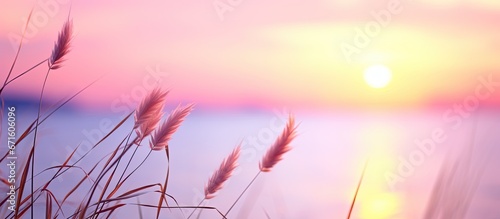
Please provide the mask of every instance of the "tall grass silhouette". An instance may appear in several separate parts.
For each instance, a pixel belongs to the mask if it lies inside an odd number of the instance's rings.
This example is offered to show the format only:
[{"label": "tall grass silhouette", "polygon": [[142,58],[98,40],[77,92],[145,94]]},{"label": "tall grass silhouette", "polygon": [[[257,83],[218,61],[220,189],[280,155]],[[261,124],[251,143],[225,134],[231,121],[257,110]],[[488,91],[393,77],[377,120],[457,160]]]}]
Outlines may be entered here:
[{"label": "tall grass silhouette", "polygon": [[287,152],[291,150],[291,146],[290,145],[294,138],[296,137],[297,133],[296,134],[297,127],[295,124],[295,118],[290,114],[286,125],[280,136],[276,139],[272,146],[271,146],[263,157],[259,165],[259,171],[245,188],[236,200],[230,207],[224,215],[227,216],[231,211],[244,194],[255,181],[259,175],[263,172],[270,172],[273,167],[281,160],[283,155]]},{"label": "tall grass silhouette", "polygon": [[[207,199],[211,199],[215,197],[215,193],[219,190],[222,189],[223,185],[229,178],[232,174],[234,170],[237,166],[237,161],[240,155],[241,145],[238,145],[227,158],[223,160],[220,166],[213,174],[209,179],[206,185],[204,190],[205,196],[198,205],[199,206]],[[188,217],[188,219],[192,216],[196,209],[194,209]]]},{"label": "tall grass silhouette", "polygon": [[[180,105],[171,112],[162,123],[167,96],[169,92],[157,87],[149,92],[136,108],[116,124],[86,152],[73,162],[78,149],[81,145],[76,146],[60,165],[53,166],[49,165],[35,168],[36,162],[37,148],[41,147],[38,134],[39,127],[55,113],[92,85],[90,84],[59,104],[46,115],[42,115],[43,98],[47,80],[51,71],[61,70],[71,48],[73,24],[69,17],[63,25],[49,57],[36,65],[12,78],[17,60],[22,47],[22,39],[19,46],[14,60],[4,83],[0,89],[0,97],[2,101],[2,110],[4,110],[3,92],[13,82],[27,76],[29,72],[40,66],[43,62],[47,62],[47,69],[40,93],[36,119],[26,128],[15,142],[15,147],[28,140],[32,136],[29,152],[16,180],[15,189],[17,195],[14,212],[7,210],[9,195],[2,198],[0,204],[0,217],[9,218],[21,218],[25,217],[38,218],[42,210],[45,218],[110,218],[126,206],[136,205],[139,209],[138,217],[142,217],[143,208],[156,209],[156,218],[160,218],[163,209],[173,209],[212,210],[217,212],[223,219],[238,201],[237,199],[225,215],[218,208],[211,206],[201,206],[202,201],[198,206],[181,206],[174,196],[170,195],[168,191],[170,160],[169,143],[184,121],[194,109],[195,104]],[[164,167],[166,173],[164,182],[155,182],[131,188],[127,184],[128,180],[138,172],[151,153],[164,151],[166,163]],[[259,164],[260,172],[269,172],[278,161],[282,159],[282,155],[291,149],[289,145],[296,135],[296,128],[293,116],[289,116],[289,121],[282,134],[272,146]],[[229,178],[236,167],[242,146],[237,146],[222,163],[209,179],[205,187],[205,199],[214,198],[217,192],[222,189],[224,184]],[[67,189],[55,185],[56,180],[61,178],[68,170],[77,170],[84,175]],[[120,137],[121,141],[116,145],[109,145],[104,141],[117,134],[117,129],[126,129],[125,124],[133,115],[134,125],[129,130],[127,135]],[[141,149],[143,144],[149,145],[149,152],[138,165],[132,167],[132,160],[137,159],[136,152]],[[159,194],[158,204],[142,203],[139,198],[149,194]],[[112,146],[113,150],[107,154],[101,154],[99,158],[90,157],[91,152],[99,148]],[[49,171],[55,171],[47,180],[39,178],[43,174],[49,174]],[[0,180],[6,187],[11,185],[6,178],[1,177]],[[87,169],[80,166],[84,162],[91,162],[91,168]],[[75,200],[76,194],[84,194],[83,198]],[[8,155],[8,151],[0,160],[4,163]],[[35,173],[35,169],[43,170]],[[58,196],[62,191],[63,197]]]}]

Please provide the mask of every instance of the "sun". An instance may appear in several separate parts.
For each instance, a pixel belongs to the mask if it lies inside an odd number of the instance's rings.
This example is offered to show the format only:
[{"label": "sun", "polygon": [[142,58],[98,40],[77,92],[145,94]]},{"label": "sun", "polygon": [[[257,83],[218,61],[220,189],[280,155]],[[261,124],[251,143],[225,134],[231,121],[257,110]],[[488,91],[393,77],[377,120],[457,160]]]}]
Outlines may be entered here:
[{"label": "sun", "polygon": [[364,70],[364,79],[365,81],[370,87],[375,88],[383,88],[387,86],[390,83],[392,76],[390,69],[383,65],[373,65]]}]

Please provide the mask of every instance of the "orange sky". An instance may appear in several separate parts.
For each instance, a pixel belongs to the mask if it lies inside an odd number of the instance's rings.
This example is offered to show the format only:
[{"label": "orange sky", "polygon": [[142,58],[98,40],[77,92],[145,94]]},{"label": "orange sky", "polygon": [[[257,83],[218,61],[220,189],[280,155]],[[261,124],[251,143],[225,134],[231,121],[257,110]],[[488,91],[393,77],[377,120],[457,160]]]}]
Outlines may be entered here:
[{"label": "orange sky", "polygon": [[[226,106],[267,106],[271,105],[337,107],[401,106],[406,107],[455,103],[470,95],[478,84],[477,76],[491,74],[500,78],[500,65],[496,56],[500,48],[500,3],[494,0],[462,1],[401,0],[353,1],[275,1],[271,2],[244,0],[232,6],[222,0],[220,6],[232,9],[219,16],[211,1],[192,0],[183,2],[162,0],[139,3],[135,1],[73,1],[71,15],[74,22],[75,34],[72,50],[62,68],[50,74],[46,95],[56,98],[66,97],[97,78],[104,77],[78,99],[84,103],[106,105],[126,94],[139,96],[143,80],[149,80],[146,68],[159,69],[163,86],[171,89],[171,100],[193,101],[199,104]],[[31,32],[21,54],[15,75],[46,58],[50,53],[59,30],[69,11],[69,3],[61,0],[56,7],[43,8],[37,1],[1,2],[0,25],[0,59],[2,80],[15,54],[11,41],[13,36],[19,35],[30,10],[34,4],[34,17],[38,18],[36,32]],[[393,74],[391,83],[384,89],[372,89],[363,81],[363,70],[373,64],[383,64],[390,68]],[[12,84],[7,94],[21,93],[28,95],[38,94],[46,67],[42,66],[28,76]],[[357,29],[361,30],[377,21],[372,12],[389,11],[391,7],[397,8],[400,13],[392,14],[386,26],[379,24],[379,32],[368,38],[369,42],[362,47],[356,46]],[[356,52],[347,56],[342,49],[346,45],[354,46]],[[497,105],[500,101],[500,96],[496,94],[484,101]],[[398,7],[391,6],[392,2],[400,2]]]}]

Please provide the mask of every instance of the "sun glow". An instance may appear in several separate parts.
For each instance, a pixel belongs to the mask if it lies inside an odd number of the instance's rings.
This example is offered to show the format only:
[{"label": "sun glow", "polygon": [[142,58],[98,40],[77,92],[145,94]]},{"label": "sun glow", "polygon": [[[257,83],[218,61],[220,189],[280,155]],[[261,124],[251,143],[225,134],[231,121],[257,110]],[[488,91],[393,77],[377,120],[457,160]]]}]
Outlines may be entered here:
[{"label": "sun glow", "polygon": [[396,195],[388,193],[380,193],[378,194],[373,194],[369,197],[363,200],[363,206],[361,210],[361,214],[362,218],[373,219],[381,219],[390,218],[396,214],[398,210],[399,206],[399,201]]},{"label": "sun glow", "polygon": [[383,65],[375,65],[368,67],[364,72],[364,77],[365,81],[370,87],[375,88],[383,88],[387,86],[391,80],[392,76],[390,69]]}]

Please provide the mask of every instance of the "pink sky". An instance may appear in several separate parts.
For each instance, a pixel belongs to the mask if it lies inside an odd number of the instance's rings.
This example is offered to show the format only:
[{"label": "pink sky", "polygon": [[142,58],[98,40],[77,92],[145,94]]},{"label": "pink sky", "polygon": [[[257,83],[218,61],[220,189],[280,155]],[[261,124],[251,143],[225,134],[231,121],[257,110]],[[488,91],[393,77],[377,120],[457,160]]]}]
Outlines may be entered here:
[{"label": "pink sky", "polygon": [[[199,104],[223,106],[269,106],[274,105],[332,107],[348,107],[395,106],[412,107],[433,104],[448,104],[460,101],[473,92],[478,76],[490,74],[500,77],[497,53],[500,48],[500,4],[493,0],[467,1],[400,1],[401,13],[393,15],[388,25],[381,28],[380,34],[371,38],[368,46],[347,60],[340,47],[344,42],[353,45],[357,28],[362,28],[375,19],[369,12],[389,9],[388,1],[271,1],[243,0],[220,18],[211,1],[161,1],[138,2],[134,1],[76,1],[72,3],[71,17],[74,23],[75,33],[72,50],[62,68],[50,74],[46,95],[57,99],[68,96],[97,78],[103,78],[78,98],[82,103],[108,107],[109,102],[136,91],[138,96],[141,81],[146,80],[147,68],[160,68],[163,79],[160,85],[171,89],[171,100],[191,101]],[[8,2],[0,3],[5,12],[0,13],[0,34],[4,36],[0,42],[0,63],[6,73],[15,53],[9,38],[21,32],[24,21],[33,5],[40,22],[36,32],[27,38],[14,75],[49,56],[58,32],[69,11],[69,3],[62,1],[53,15],[36,1]],[[373,64],[384,64],[393,71],[393,79],[387,88],[371,89],[363,80],[363,70]],[[11,85],[8,94],[38,95],[45,71],[45,65]],[[496,105],[500,103],[500,96],[496,94],[484,101]],[[47,23],[43,23],[44,16],[48,17]]]}]

